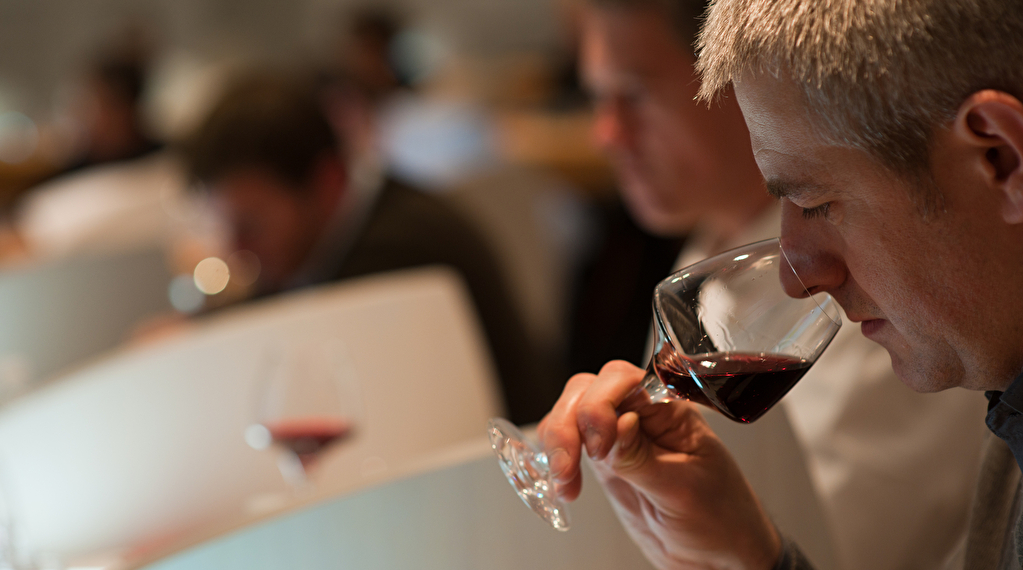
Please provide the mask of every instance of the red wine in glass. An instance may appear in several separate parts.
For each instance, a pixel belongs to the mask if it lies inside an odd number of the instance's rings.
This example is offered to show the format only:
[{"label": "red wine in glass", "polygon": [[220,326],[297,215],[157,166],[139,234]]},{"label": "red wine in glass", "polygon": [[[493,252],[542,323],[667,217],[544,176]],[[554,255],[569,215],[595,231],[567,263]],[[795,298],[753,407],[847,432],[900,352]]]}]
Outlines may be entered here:
[{"label": "red wine in glass", "polygon": [[262,450],[272,446],[284,452],[278,456],[278,466],[284,479],[296,493],[305,493],[313,487],[310,478],[322,454],[342,441],[352,438],[362,417],[359,382],[345,344],[336,338],[297,335],[267,347],[263,363],[254,384],[256,411],[253,424],[246,429],[245,439],[253,448]]},{"label": "red wine in glass", "polygon": [[343,418],[325,417],[300,417],[283,419],[264,423],[273,443],[293,453],[299,460],[306,471],[310,470],[323,450],[347,438],[352,433],[352,423]]},{"label": "red wine in glass", "polygon": [[655,355],[652,364],[655,374],[677,398],[690,400],[716,409],[735,421],[749,423],[759,418],[778,402],[798,381],[809,369],[812,363],[805,359],[780,354],[724,352],[685,357],[667,347]]}]

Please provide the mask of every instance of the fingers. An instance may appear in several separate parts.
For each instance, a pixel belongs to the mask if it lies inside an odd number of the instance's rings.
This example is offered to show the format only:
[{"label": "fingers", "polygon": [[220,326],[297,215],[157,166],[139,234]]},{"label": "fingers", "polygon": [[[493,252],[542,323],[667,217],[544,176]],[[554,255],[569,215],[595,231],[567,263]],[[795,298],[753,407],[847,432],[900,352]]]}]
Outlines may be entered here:
[{"label": "fingers", "polygon": [[628,412],[620,417],[617,422],[618,434],[618,439],[614,448],[614,465],[617,470],[629,471],[643,464],[649,455],[650,441],[640,436],[640,416],[634,412]]},{"label": "fingers", "polygon": [[574,410],[578,401],[597,377],[591,374],[577,374],[568,381],[562,394],[552,410],[545,417],[538,426],[537,435],[547,455],[552,476],[558,485],[559,495],[568,500],[574,500],[578,495],[581,485],[579,466],[581,454],[581,441],[574,417]]},{"label": "fingers", "polygon": [[577,404],[577,427],[584,439],[587,452],[593,459],[604,459],[618,438],[618,416],[616,410],[620,403],[636,389],[645,374],[643,370],[623,361],[612,361],[605,365],[598,376]]},{"label": "fingers", "polygon": [[614,408],[639,384],[643,376],[643,371],[627,363],[619,361],[606,364],[599,376],[588,374],[577,374],[570,379],[558,401],[538,427],[538,436],[548,457],[548,461],[560,495],[567,500],[574,500],[581,487],[579,464],[584,443],[589,456],[599,458],[605,457],[616,439],[618,418]]}]

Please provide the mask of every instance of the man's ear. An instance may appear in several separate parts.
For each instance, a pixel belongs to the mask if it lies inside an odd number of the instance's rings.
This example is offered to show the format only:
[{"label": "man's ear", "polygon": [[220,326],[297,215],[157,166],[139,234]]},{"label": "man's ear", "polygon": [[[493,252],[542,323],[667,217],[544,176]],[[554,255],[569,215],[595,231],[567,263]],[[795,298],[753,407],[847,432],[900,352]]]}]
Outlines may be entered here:
[{"label": "man's ear", "polygon": [[1010,224],[1023,224],[1023,103],[1013,96],[1001,91],[983,90],[970,95],[960,106],[953,128],[954,134],[978,151],[979,167],[988,186],[999,193],[1002,206],[1001,211],[1003,219]]}]

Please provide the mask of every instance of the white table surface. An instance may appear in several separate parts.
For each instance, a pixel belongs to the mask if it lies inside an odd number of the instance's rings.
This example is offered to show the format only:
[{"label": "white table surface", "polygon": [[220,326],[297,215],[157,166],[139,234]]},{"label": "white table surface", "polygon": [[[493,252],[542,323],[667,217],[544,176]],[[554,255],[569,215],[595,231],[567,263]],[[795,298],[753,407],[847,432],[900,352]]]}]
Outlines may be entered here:
[{"label": "white table surface", "polygon": [[347,568],[369,569],[462,569],[585,568],[591,570],[652,568],[622,529],[601,489],[591,477],[580,499],[571,505],[572,528],[567,532],[556,532],[532,513],[511,490],[484,438],[466,447],[462,458],[455,465],[432,469],[367,490],[302,507],[212,538],[141,568],[148,570],[250,570],[290,568],[308,570]]}]

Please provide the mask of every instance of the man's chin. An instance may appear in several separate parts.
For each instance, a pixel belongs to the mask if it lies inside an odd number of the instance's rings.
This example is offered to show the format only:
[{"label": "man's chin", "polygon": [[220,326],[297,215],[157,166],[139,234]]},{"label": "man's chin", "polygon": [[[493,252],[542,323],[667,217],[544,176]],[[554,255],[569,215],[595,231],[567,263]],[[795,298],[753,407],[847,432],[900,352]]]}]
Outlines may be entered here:
[{"label": "man's chin", "polygon": [[631,216],[639,226],[649,233],[663,237],[678,237],[685,234],[691,225],[690,221],[672,213],[671,208],[649,199],[635,195],[641,191],[632,186],[625,191],[624,201]]},{"label": "man's chin", "polygon": [[958,385],[957,381],[951,377],[949,370],[937,370],[932,367],[925,367],[908,362],[886,347],[890,356],[892,369],[901,382],[911,389],[919,393],[930,393],[939,392]]}]

